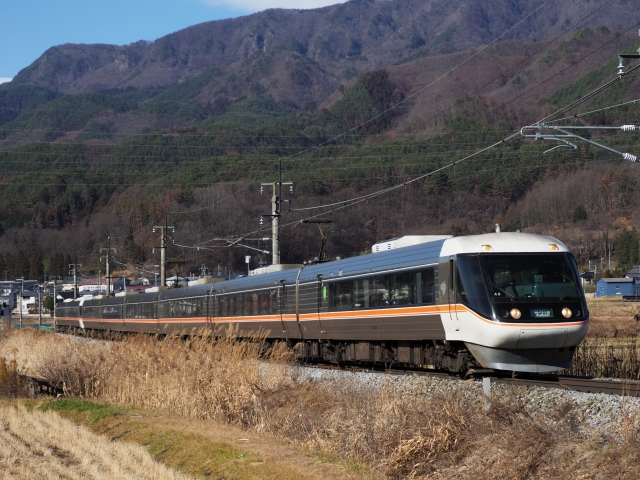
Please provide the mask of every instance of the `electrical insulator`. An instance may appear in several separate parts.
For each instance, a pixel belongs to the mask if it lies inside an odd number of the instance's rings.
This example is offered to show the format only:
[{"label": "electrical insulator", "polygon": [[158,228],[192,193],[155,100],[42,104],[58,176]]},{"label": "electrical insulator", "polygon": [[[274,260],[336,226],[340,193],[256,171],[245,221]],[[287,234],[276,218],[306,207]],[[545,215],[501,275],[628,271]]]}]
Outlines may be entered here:
[{"label": "electrical insulator", "polygon": [[260,193],[263,194],[263,187],[261,184],[260,189]]},{"label": "electrical insulator", "polygon": [[292,202],[290,199],[289,203],[289,207],[288,210],[291,211],[293,210]]},{"label": "electrical insulator", "polygon": [[263,225],[263,219],[264,218],[260,217],[260,225]]},{"label": "electrical insulator", "polygon": [[293,185],[290,185],[290,193],[293,193]]},{"label": "electrical insulator", "polygon": [[627,153],[623,153],[622,155],[623,159],[633,162],[635,162],[637,161],[637,157],[634,155]]},{"label": "electrical insulator", "polygon": [[634,131],[638,128],[634,125],[623,125],[622,127],[621,125],[621,130],[624,131]]}]

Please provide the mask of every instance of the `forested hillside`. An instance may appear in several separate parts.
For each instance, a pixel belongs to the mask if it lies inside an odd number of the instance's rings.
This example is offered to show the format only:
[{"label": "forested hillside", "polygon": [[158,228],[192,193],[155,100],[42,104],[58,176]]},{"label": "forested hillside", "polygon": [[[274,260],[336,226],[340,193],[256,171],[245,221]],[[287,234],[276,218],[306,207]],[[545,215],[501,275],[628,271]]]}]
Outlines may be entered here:
[{"label": "forested hillside", "polygon": [[[224,246],[223,237],[266,238],[271,226],[259,224],[260,215],[271,213],[271,191],[260,194],[260,183],[276,181],[276,166],[281,162],[284,180],[294,182],[293,192],[284,189],[282,261],[299,263],[317,255],[320,240],[317,228],[299,221],[314,215],[335,221],[328,225],[327,255],[354,255],[368,250],[373,242],[406,234],[447,233],[458,235],[491,231],[497,222],[502,228],[552,234],[569,244],[583,267],[593,264],[624,268],[638,261],[636,224],[640,195],[637,166],[586,142],[575,141],[577,148],[553,148],[559,143],[531,141],[513,133],[555,111],[560,125],[640,125],[639,84],[635,77],[624,78],[568,111],[563,108],[616,77],[617,54],[635,51],[639,45],[631,21],[619,24],[608,18],[624,1],[579,25],[580,11],[572,7],[552,16],[532,17],[494,45],[482,47],[537,7],[527,1],[512,2],[517,10],[492,10],[489,21],[480,20],[478,2],[350,2],[342,6],[302,12],[272,10],[238,20],[199,25],[148,44],[128,46],[65,46],[52,49],[0,91],[0,272],[9,277],[64,274],[65,256],[78,260],[86,271],[99,269],[99,251],[110,236],[117,265],[153,270],[159,238],[150,227],[167,222],[176,227],[168,256],[180,260],[173,273],[187,274],[205,266],[242,270],[245,254],[253,253],[252,266],[270,262],[270,255]],[[640,154],[640,133],[593,131],[588,138],[620,151]],[[271,36],[264,32],[283,21],[292,22],[287,34],[301,45],[287,45],[281,31]],[[335,38],[335,31],[352,32],[352,40],[319,46],[320,38]],[[226,31],[227,47],[206,43]],[[247,241],[260,250],[271,250],[270,241]],[[581,2],[584,9],[598,9],[598,2]],[[399,187],[376,197],[366,195],[395,186]],[[602,26],[584,27],[596,18],[603,21]],[[496,143],[478,156],[466,157]],[[556,36],[535,36],[536,30]],[[460,35],[464,24],[470,35]]]}]

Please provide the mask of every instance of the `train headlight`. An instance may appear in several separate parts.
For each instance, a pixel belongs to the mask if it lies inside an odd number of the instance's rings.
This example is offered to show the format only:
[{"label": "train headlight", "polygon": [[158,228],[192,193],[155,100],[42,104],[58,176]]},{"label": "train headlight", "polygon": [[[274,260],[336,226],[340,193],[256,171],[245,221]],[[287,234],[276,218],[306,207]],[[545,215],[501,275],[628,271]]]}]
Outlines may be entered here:
[{"label": "train headlight", "polygon": [[570,309],[565,307],[564,309],[563,307],[561,314],[566,318],[571,318],[572,314],[573,314],[571,310]]},{"label": "train headlight", "polygon": [[516,308],[512,308],[514,309],[511,309],[509,313],[510,313],[511,317],[517,320],[520,319],[522,314],[520,310]]}]

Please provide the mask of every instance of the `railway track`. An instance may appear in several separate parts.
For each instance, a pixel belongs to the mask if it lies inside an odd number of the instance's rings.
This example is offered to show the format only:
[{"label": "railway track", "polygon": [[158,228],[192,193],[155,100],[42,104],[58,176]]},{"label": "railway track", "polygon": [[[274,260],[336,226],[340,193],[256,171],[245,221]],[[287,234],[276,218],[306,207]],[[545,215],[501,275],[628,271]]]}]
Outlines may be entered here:
[{"label": "railway track", "polygon": [[[510,376],[490,370],[479,369],[469,371],[465,378],[476,380],[484,378],[490,378],[492,382],[514,386],[536,387],[562,389],[576,392],[589,393],[597,393],[633,397],[640,397],[640,382],[634,381],[614,379],[597,379],[593,378],[519,373],[515,375]],[[445,378],[455,378],[460,379],[459,375],[445,372],[404,369],[390,369],[352,366],[348,367],[342,367],[326,364],[317,364],[312,366],[318,368],[359,372],[384,373],[395,375],[412,375]]]}]

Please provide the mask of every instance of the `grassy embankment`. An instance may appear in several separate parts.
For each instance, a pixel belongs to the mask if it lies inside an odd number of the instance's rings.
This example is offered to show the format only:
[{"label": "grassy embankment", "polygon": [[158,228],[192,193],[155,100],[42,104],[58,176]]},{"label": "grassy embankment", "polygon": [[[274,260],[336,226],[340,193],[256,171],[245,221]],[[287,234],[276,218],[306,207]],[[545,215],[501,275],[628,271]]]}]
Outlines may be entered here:
[{"label": "grassy embankment", "polygon": [[[153,457],[197,477],[252,478],[323,478],[406,478],[430,475],[436,478],[522,478],[539,477],[562,478],[567,476],[637,478],[640,468],[637,412],[630,410],[611,437],[593,431],[574,414],[572,404],[561,405],[551,418],[532,418],[518,401],[494,402],[487,413],[464,394],[464,389],[451,389],[447,395],[408,395],[389,388],[373,389],[349,380],[308,380],[288,365],[291,353],[284,349],[274,350],[265,359],[260,341],[240,342],[230,337],[218,339],[158,340],[144,337],[109,343],[67,338],[46,333],[25,331],[0,339],[0,355],[6,368],[0,376],[7,394],[11,392],[12,372],[20,370],[64,385],[66,398],[28,403],[36,410],[53,410],[110,438],[144,444]],[[314,462],[301,450],[283,460],[274,454],[301,447],[316,455]]]}]

